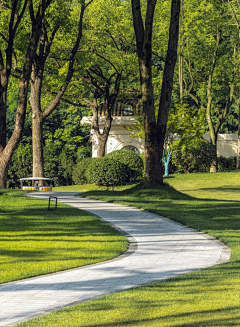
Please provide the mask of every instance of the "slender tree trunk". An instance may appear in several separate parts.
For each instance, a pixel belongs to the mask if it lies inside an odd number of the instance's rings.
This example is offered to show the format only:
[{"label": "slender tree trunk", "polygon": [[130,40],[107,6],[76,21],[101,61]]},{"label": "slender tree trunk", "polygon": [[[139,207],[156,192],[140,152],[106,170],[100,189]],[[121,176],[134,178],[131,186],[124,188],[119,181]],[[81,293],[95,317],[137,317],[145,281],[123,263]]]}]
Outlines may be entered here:
[{"label": "slender tree trunk", "polygon": [[216,45],[215,50],[213,56],[213,60],[211,69],[209,75],[208,79],[207,94],[207,100],[206,119],[208,124],[210,135],[211,143],[214,149],[215,153],[215,157],[212,163],[211,162],[210,172],[217,172],[217,159],[216,161],[217,155],[217,134],[214,129],[212,118],[212,112],[211,114],[212,108],[212,86],[213,74],[216,66],[217,60],[217,56],[219,48],[221,33],[219,29],[218,28],[217,34]]},{"label": "slender tree trunk", "polygon": [[183,104],[183,58],[184,40],[184,31],[183,27],[184,17],[184,12],[183,7],[184,3],[183,0],[182,0],[181,13],[180,25],[181,35],[180,40],[181,38],[181,43],[179,49],[180,47],[179,62],[179,91],[180,103]]},{"label": "slender tree trunk", "polygon": [[0,151],[4,149],[6,145],[6,112],[7,96],[7,92],[8,80],[6,74],[3,72],[2,71],[0,78]]},{"label": "slender tree trunk", "polygon": [[159,150],[157,124],[155,114],[152,78],[152,32],[154,12],[155,12],[156,0],[152,0],[148,1],[145,20],[145,25],[143,22],[141,10],[141,5],[139,0],[132,0],[132,8],[134,28],[137,44],[137,49],[140,77],[140,85],[142,96],[142,104],[144,121],[145,137],[145,184],[163,184],[163,174]]},{"label": "slender tree trunk", "polygon": [[[11,73],[12,63],[14,37],[20,22],[24,14],[28,2],[29,5],[29,11],[32,24],[32,30],[23,64],[23,66],[19,84],[19,92],[15,126],[12,135],[4,148],[0,145],[0,188],[6,188],[7,174],[11,159],[15,150],[17,148],[22,136],[24,125],[26,112],[29,81],[31,73],[33,61],[35,57],[40,36],[45,11],[52,1],[49,0],[47,3],[40,1],[37,12],[34,12],[33,3],[26,0],[22,11],[18,17],[15,26],[13,27],[14,20],[16,16],[16,6],[17,2],[14,2],[10,25],[12,27],[8,30],[11,32],[9,37],[8,46],[6,53],[6,68],[7,70],[6,77],[9,77]],[[0,69],[2,74],[4,65],[2,54],[0,49]],[[2,75],[0,84],[2,85]],[[6,95],[8,86],[6,85]],[[1,101],[4,99],[1,95]],[[3,117],[2,112],[0,117]]]},{"label": "slender tree trunk", "polygon": [[160,162],[162,162],[164,148],[165,138],[167,127],[168,118],[171,101],[173,86],[173,79],[176,61],[177,61],[177,54],[179,34],[179,24],[181,5],[181,0],[172,0],[171,14],[171,18],[169,32],[169,36],[168,49],[165,64],[160,101],[159,106],[157,126],[158,128],[158,138],[159,150]]},{"label": "slender tree trunk", "polygon": [[[105,124],[102,132],[100,132],[98,118],[99,120],[98,112],[98,108],[97,99],[98,95],[96,93],[96,98],[94,98],[94,105],[92,106],[93,116],[93,125],[92,127],[94,130],[98,140],[97,154],[97,158],[100,158],[105,156],[105,150],[109,134],[111,129],[112,119],[112,107],[108,107],[105,111]],[[108,101],[105,101],[105,105],[107,106],[109,105]]]},{"label": "slender tree trunk", "polygon": [[214,173],[217,172],[217,135],[214,135],[214,137],[211,137],[211,141],[210,143],[214,150],[214,157],[211,163],[210,168],[210,173]]},{"label": "slender tree trunk", "polygon": [[41,98],[42,78],[42,74],[38,72],[38,75],[33,65],[31,77],[31,95],[29,99],[31,105],[32,111],[32,140],[33,162],[33,177],[44,177],[44,171],[43,148],[43,116],[41,108]]},{"label": "slender tree trunk", "polygon": [[180,103],[183,104],[183,57],[180,53],[179,58],[179,89]]},{"label": "slender tree trunk", "polygon": [[10,162],[9,160],[8,162],[8,158],[7,158],[2,155],[0,157],[0,189],[2,188],[6,188],[7,184],[7,175]]},{"label": "slender tree trunk", "polygon": [[39,117],[34,117],[32,120],[32,139],[33,159],[33,177],[44,177],[44,170],[43,149],[43,136],[42,138],[43,132],[43,125],[41,117],[37,116]]},{"label": "slender tree trunk", "polygon": [[41,40],[39,47],[39,53],[42,53],[35,60],[32,70],[30,103],[32,108],[32,136],[33,158],[33,177],[44,177],[44,168],[43,145],[43,125],[46,118],[56,109],[72,78],[74,71],[75,56],[78,50],[82,35],[83,16],[86,6],[82,4],[79,18],[77,38],[69,56],[68,67],[68,71],[65,80],[65,84],[62,86],[52,102],[47,109],[43,113],[41,106],[42,83],[45,66],[46,61],[50,53],[52,43],[56,34],[59,29],[59,25],[55,26],[51,34],[50,38],[48,37],[46,27],[43,30]]},{"label": "slender tree trunk", "polygon": [[145,171],[145,179],[146,184],[163,184],[163,174],[159,151],[158,136],[154,105],[154,101],[152,81],[151,60],[144,60],[140,60],[141,89],[142,95],[142,103],[144,119],[145,139],[145,160],[146,164]]},{"label": "slender tree trunk", "polygon": [[239,87],[239,106],[238,121],[238,147],[237,156],[236,169],[238,169],[239,171],[240,167],[240,85]]}]

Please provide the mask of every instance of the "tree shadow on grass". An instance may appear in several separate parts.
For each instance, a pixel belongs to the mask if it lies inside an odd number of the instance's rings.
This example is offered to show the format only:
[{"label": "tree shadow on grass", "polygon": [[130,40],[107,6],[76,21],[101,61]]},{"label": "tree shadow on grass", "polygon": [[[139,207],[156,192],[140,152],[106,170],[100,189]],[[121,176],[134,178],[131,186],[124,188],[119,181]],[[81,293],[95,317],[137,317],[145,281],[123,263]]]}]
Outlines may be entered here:
[{"label": "tree shadow on grass", "polygon": [[[88,323],[85,322],[84,326],[89,327],[110,327],[119,326],[117,327],[126,326],[161,326],[166,324],[166,326],[187,327],[203,327],[212,326],[213,327],[240,326],[240,313],[239,315],[240,306],[232,306],[221,309],[187,311],[174,314],[173,309],[169,311],[172,313],[161,315],[162,307],[172,306],[172,301],[162,300],[164,301],[144,301],[137,298],[134,299],[134,307],[130,301],[129,305],[130,311],[126,306],[129,302],[127,298],[125,304],[120,301],[117,302],[117,305],[111,304],[108,297],[107,301],[103,300],[91,302],[87,305],[68,308],[66,312],[76,314],[84,313],[84,311],[92,312],[94,319]],[[105,317],[112,317],[111,321],[105,322],[100,322],[101,317]],[[178,301],[179,306],[184,305],[184,301]],[[184,323],[183,320],[187,320],[192,321]],[[114,318],[114,312],[116,315],[116,310],[118,315]],[[100,319],[97,318],[99,314]],[[60,319],[61,317],[61,311],[60,313]]]},{"label": "tree shadow on grass", "polygon": [[115,192],[95,191],[86,192],[80,196],[98,199],[109,202],[122,204],[146,210],[171,219],[198,230],[203,231],[216,230],[214,231],[225,230],[240,230],[240,201],[207,199],[201,198],[196,198],[179,192],[169,185],[152,187],[138,185],[129,190]]}]

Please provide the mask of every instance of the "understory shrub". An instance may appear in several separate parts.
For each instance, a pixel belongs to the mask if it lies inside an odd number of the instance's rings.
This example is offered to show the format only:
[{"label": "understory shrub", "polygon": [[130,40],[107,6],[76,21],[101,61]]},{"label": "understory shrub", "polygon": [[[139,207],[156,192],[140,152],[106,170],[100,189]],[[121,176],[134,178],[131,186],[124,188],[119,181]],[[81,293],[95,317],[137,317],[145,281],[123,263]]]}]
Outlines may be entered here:
[{"label": "understory shrub", "polygon": [[106,158],[110,158],[118,161],[126,165],[128,169],[127,170],[127,181],[133,181],[137,179],[139,177],[143,177],[144,165],[142,158],[133,151],[129,150],[117,150],[110,153],[106,156]]},{"label": "understory shrub", "polygon": [[86,171],[92,160],[96,159],[94,158],[89,158],[91,157],[83,159],[76,164],[73,168],[72,179],[75,184],[78,185],[86,184],[88,182],[87,179],[86,175]]},{"label": "understory shrub", "polygon": [[92,160],[86,172],[86,176],[89,183],[94,183],[98,185],[109,185],[111,184],[116,185],[120,185],[126,181],[127,177],[127,166],[119,161],[106,157],[102,157],[104,158],[99,158],[95,160]]},{"label": "understory shrub", "polygon": [[193,140],[183,143],[182,140],[176,140],[173,144],[172,164],[170,168],[172,172],[174,165],[175,167],[175,172],[183,173],[204,172],[209,172],[211,163],[214,158],[214,150],[212,146],[206,141],[202,139],[193,139]]},{"label": "understory shrub", "polygon": [[218,169],[219,172],[229,171],[231,170],[235,170],[236,168],[236,161],[237,157],[228,157],[228,158],[221,156],[220,155],[217,159]]},{"label": "understory shrub", "polygon": [[45,177],[52,178],[54,186],[67,185],[73,185],[72,176],[72,171],[75,164],[75,157],[73,153],[67,149],[69,148],[62,148],[60,145],[48,144],[44,147],[44,167]]},{"label": "understory shrub", "polygon": [[24,178],[27,177],[32,176],[32,146],[29,144],[23,145],[21,142],[13,155],[10,166],[8,172],[7,183],[7,187],[12,188],[19,188],[20,186],[20,178]]},{"label": "understory shrub", "polygon": [[[68,185],[73,185],[73,172],[75,171],[76,161],[78,160],[76,152],[70,149],[66,146],[64,147],[57,144],[52,143],[44,146],[44,167],[45,177],[52,178],[53,182],[53,186]],[[31,144],[26,144],[20,143],[13,156],[10,165],[8,172],[7,183],[7,187],[14,188],[20,188],[20,178],[28,177],[32,177],[32,148]],[[86,162],[86,169],[88,164]]]}]

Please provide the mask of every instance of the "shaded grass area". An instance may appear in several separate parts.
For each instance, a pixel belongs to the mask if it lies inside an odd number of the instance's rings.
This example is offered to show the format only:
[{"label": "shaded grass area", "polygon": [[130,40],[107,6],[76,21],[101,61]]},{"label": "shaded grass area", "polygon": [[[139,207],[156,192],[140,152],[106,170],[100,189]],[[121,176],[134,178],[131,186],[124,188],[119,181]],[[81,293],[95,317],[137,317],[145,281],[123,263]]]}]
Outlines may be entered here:
[{"label": "shaded grass area", "polygon": [[25,191],[7,190],[1,190],[0,195],[0,283],[12,281],[80,266],[102,261],[118,256],[126,250],[128,245],[127,239],[110,226],[96,218],[78,209],[70,207],[60,203],[57,210],[48,211],[48,201],[23,197]]},{"label": "shaded grass area", "polygon": [[[154,327],[159,326],[196,327],[217,326],[221,327],[232,326],[240,326],[240,190],[238,184],[240,173],[223,173],[221,174],[204,174],[176,175],[168,179],[169,184],[164,187],[146,187],[142,185],[135,185],[131,189],[117,192],[94,191],[85,193],[85,197],[130,205],[159,214],[209,234],[221,240],[229,245],[232,251],[231,262],[204,270],[200,270],[189,274],[119,293],[111,295],[63,310],[58,311],[49,315],[18,325],[22,326],[54,327],[59,326],[72,327],[82,326],[86,327],[141,326]],[[223,196],[223,192],[227,193],[226,200]],[[212,198],[208,199],[208,194],[212,194]]]}]

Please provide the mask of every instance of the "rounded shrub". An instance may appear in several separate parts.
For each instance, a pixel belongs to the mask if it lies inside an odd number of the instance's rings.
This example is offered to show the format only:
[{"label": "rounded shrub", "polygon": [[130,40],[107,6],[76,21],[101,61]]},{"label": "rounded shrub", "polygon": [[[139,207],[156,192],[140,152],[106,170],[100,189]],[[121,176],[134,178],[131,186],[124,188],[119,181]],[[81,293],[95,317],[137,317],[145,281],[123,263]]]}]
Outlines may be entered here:
[{"label": "rounded shrub", "polygon": [[76,164],[73,168],[72,179],[74,183],[74,184],[79,185],[85,184],[88,182],[87,179],[86,175],[86,171],[92,160],[94,160],[95,159],[88,157],[90,158],[87,158],[83,159]]},{"label": "rounded shrub", "polygon": [[98,185],[121,185],[122,183],[126,181],[127,175],[127,166],[119,161],[107,157],[103,157],[92,161],[86,171],[86,176],[89,183],[94,183]]},{"label": "rounded shrub", "polygon": [[110,158],[118,161],[122,163],[128,167],[127,177],[127,181],[131,181],[135,180],[139,177],[143,177],[144,168],[144,164],[142,158],[133,151],[129,150],[117,150],[110,153],[106,156],[106,158]]},{"label": "rounded shrub", "polygon": [[221,172],[227,171],[236,170],[236,161],[237,157],[228,157],[228,158],[221,156],[220,155],[217,159],[218,171]]},{"label": "rounded shrub", "polygon": [[209,172],[210,167],[211,163],[214,158],[214,150],[212,146],[206,141],[202,139],[195,139],[183,143],[181,140],[175,141],[173,145],[172,164],[176,169],[175,171],[180,173],[203,172]]}]

